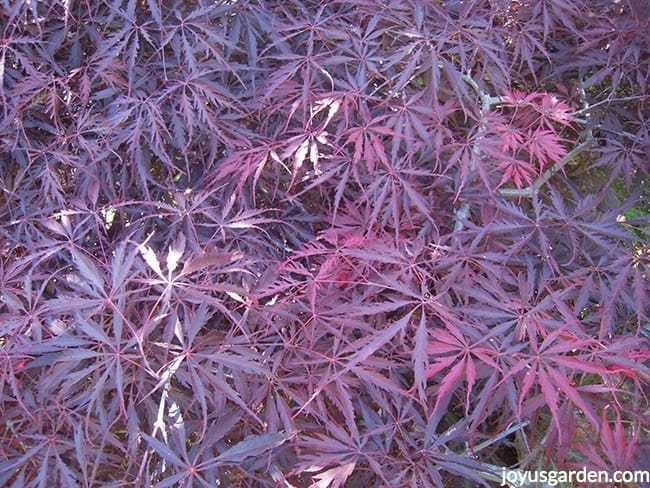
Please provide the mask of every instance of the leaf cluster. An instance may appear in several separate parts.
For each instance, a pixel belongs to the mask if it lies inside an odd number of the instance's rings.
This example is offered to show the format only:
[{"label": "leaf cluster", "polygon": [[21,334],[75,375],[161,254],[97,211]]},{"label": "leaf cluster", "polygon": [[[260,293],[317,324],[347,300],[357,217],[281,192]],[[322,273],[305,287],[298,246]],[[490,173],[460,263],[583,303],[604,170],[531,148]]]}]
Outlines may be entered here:
[{"label": "leaf cluster", "polygon": [[511,0],[434,1],[168,0],[0,0],[0,483],[4,486],[317,486],[491,486],[501,480],[501,468],[649,469],[642,455],[647,442],[650,321],[646,296],[650,263],[648,186],[650,38],[647,9],[635,1]]}]

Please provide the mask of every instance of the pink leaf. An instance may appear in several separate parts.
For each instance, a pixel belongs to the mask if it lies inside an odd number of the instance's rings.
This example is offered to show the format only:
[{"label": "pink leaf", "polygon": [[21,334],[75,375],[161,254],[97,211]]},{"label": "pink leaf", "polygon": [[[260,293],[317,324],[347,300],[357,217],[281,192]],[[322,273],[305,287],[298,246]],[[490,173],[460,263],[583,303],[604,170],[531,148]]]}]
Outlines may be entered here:
[{"label": "pink leaf", "polygon": [[545,129],[537,129],[528,131],[526,144],[526,148],[531,155],[538,161],[541,171],[547,166],[560,160],[567,152],[565,148],[562,144],[562,138],[553,131]]}]

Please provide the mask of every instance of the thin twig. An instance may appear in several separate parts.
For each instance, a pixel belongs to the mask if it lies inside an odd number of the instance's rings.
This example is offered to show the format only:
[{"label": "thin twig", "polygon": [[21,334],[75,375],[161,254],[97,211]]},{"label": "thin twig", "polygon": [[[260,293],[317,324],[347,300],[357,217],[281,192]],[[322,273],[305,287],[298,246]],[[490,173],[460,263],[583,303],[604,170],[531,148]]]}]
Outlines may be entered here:
[{"label": "thin twig", "polygon": [[519,198],[523,197],[528,198],[537,193],[543,185],[547,183],[553,175],[560,171],[568,162],[573,160],[579,154],[592,145],[594,140],[591,134],[589,134],[586,139],[575,147],[568,153],[540,176],[531,186],[521,189],[498,189],[498,195],[507,198]]},{"label": "thin twig", "polygon": [[[461,77],[469,85],[470,85],[477,94],[481,102],[480,113],[481,125],[473,146],[472,151],[473,157],[470,168],[473,172],[477,167],[475,158],[481,158],[481,151],[479,145],[486,130],[484,126],[484,120],[487,113],[493,105],[497,105],[503,103],[502,97],[495,97],[481,90],[469,72]],[[459,209],[455,210],[456,220],[454,227],[454,232],[459,232],[463,230],[464,226],[464,221],[469,217],[470,211],[470,202],[464,202]]]}]

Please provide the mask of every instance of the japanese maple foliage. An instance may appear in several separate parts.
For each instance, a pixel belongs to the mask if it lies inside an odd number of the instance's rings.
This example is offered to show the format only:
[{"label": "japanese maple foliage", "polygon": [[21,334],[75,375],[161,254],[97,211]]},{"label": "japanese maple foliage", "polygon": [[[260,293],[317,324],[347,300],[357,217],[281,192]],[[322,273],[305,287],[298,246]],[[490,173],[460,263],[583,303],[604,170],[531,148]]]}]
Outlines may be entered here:
[{"label": "japanese maple foliage", "polygon": [[650,262],[648,189],[650,40],[649,9],[637,0],[339,0],[321,2],[290,0],[0,0],[0,484],[4,486],[280,486],[284,487],[491,486],[500,482],[502,469],[646,469],[650,347],[647,287]]}]

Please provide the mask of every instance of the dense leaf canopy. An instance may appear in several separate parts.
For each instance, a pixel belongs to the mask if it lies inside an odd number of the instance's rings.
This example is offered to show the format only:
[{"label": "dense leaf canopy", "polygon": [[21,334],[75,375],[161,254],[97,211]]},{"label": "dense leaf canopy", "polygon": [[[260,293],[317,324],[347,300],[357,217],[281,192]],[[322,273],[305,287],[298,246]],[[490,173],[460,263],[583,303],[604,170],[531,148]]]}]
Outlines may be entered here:
[{"label": "dense leaf canopy", "polygon": [[318,2],[291,0],[0,0],[0,486],[194,486],[371,487],[488,486],[501,480],[502,469],[647,469],[648,371],[649,168],[650,9],[638,0],[340,0]]}]

